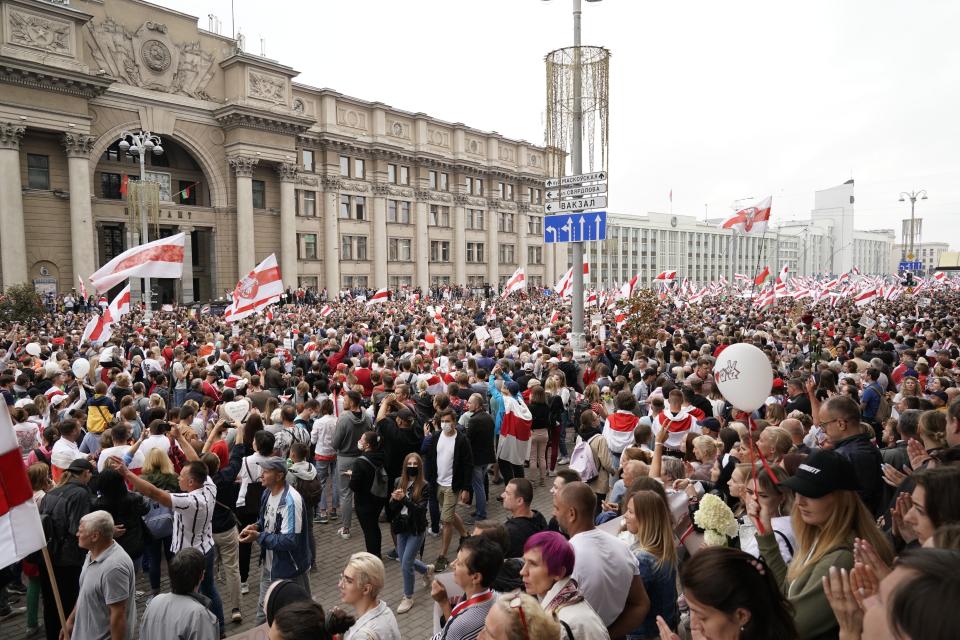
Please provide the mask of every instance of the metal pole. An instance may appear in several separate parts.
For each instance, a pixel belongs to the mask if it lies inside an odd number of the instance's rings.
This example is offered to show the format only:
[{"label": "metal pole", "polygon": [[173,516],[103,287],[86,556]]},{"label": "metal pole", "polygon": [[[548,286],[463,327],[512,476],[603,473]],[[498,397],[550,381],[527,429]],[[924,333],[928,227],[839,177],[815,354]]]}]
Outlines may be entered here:
[{"label": "metal pole", "polygon": [[[146,210],[147,206],[144,187],[145,183],[145,156],[148,151],[143,145],[149,137],[145,136],[141,142],[139,155],[140,163],[140,179],[141,185],[139,190],[140,208],[141,245],[148,243],[148,219]],[[149,319],[151,316],[151,279],[147,277],[143,279],[144,285],[142,297],[145,311],[145,318]]]},{"label": "metal pole", "polygon": [[916,196],[911,194],[911,205],[910,246],[910,254],[909,258],[911,261],[915,260],[914,246],[915,238],[915,208]]},{"label": "metal pole", "polygon": [[[581,42],[581,0],[573,0],[574,61],[573,66],[573,103],[572,107],[573,133],[571,143],[571,168],[573,176],[582,173],[582,118],[581,55],[579,49]],[[572,283],[572,331],[570,337],[571,347],[576,355],[585,351],[584,330],[584,285],[583,272],[584,244],[582,240],[572,243],[573,278]]]}]

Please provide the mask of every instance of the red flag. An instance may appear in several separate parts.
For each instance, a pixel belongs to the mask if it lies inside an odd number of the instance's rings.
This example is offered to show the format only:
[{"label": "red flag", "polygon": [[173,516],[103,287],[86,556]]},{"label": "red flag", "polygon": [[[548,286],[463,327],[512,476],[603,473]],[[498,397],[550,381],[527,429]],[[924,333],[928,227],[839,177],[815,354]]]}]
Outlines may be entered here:
[{"label": "red flag", "polygon": [[122,196],[126,196],[128,191],[128,183],[129,179],[127,175],[123,175],[121,179],[120,189],[120,193]]},{"label": "red flag", "polygon": [[757,275],[754,279],[754,284],[758,286],[762,284],[769,277],[770,273],[769,266],[765,266],[762,272]]}]

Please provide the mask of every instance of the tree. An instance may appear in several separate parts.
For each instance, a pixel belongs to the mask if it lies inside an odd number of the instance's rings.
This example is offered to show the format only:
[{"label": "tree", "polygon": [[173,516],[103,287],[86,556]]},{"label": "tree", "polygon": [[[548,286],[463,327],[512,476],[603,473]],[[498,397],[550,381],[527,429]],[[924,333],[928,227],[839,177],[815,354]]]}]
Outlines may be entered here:
[{"label": "tree", "polygon": [[656,292],[649,289],[640,289],[626,299],[617,302],[617,309],[626,313],[625,323],[621,330],[621,335],[628,335],[636,339],[641,343],[656,337],[660,326],[661,303]]},{"label": "tree", "polygon": [[46,311],[42,299],[31,284],[9,286],[0,298],[0,321],[7,322],[29,322],[45,315]]}]

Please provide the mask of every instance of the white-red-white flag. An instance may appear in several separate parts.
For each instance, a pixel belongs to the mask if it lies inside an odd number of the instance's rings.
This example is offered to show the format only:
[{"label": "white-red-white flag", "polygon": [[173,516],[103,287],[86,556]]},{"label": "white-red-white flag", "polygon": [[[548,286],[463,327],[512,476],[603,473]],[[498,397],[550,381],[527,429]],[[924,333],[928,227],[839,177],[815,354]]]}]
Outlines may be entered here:
[{"label": "white-red-white flag", "polygon": [[367,306],[387,302],[389,299],[389,290],[386,288],[380,288],[366,303]]},{"label": "white-red-white flag", "polygon": [[92,344],[97,344],[105,342],[111,337],[113,324],[129,311],[130,305],[130,287],[129,282],[107,307],[101,315],[93,317],[86,326],[81,339],[81,343],[88,341]]},{"label": "white-red-white flag", "polygon": [[877,297],[879,292],[874,288],[869,288],[856,295],[853,299],[855,306],[861,306],[867,304]]},{"label": "white-red-white flag", "polygon": [[79,288],[79,292],[82,297],[85,301],[87,297],[87,292],[83,280],[82,276],[78,274]]},{"label": "white-red-white flag", "polygon": [[266,258],[242,279],[238,282],[232,295],[233,303],[224,311],[224,320],[228,322],[238,321],[261,310],[268,305],[278,300],[284,293],[282,278],[275,254],[272,254]]},{"label": "white-red-white flag", "polygon": [[788,273],[788,268],[785,264],[777,277],[775,283],[775,298],[789,297],[789,293],[786,284]]},{"label": "white-red-white flag", "polygon": [[[562,298],[572,294],[573,280],[573,267],[571,267],[558,282],[555,287],[555,290]],[[583,264],[583,274],[589,274],[589,264],[585,261]]]},{"label": "white-red-white flag", "polygon": [[745,208],[736,212],[734,216],[725,221],[721,226],[725,229],[733,229],[745,235],[753,233],[764,233],[768,224],[772,206],[772,195],[762,200],[755,206]]},{"label": "white-red-white flag", "polygon": [[676,279],[677,273],[676,271],[663,271],[657,275],[654,279],[654,281],[663,283],[672,282]]},{"label": "white-red-white flag", "polygon": [[331,306],[327,305],[324,305],[320,312],[321,317],[327,317],[332,314],[333,310]]},{"label": "white-red-white flag", "polygon": [[526,283],[524,269],[520,266],[506,282],[502,296],[504,298],[508,296],[513,292],[522,290],[526,288]]},{"label": "white-red-white flag", "polygon": [[6,402],[0,410],[0,567],[6,567],[24,558],[44,546],[45,537],[37,506],[33,498],[33,492]]},{"label": "white-red-white flag", "polygon": [[134,247],[117,256],[90,276],[91,285],[99,292],[107,291],[127,278],[181,278],[183,269],[185,234],[180,233],[175,235]]}]

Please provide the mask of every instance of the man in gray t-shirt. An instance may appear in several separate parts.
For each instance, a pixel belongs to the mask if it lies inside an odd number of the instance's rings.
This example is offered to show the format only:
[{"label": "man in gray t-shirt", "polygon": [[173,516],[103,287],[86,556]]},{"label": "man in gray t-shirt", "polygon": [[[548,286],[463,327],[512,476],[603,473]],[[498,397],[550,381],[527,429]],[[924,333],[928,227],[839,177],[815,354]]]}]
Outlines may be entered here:
[{"label": "man in gray t-shirt", "polygon": [[132,637],[136,626],[135,579],[134,565],[126,552],[113,540],[114,528],[112,516],[105,511],[93,511],[80,520],[78,535],[79,547],[89,550],[81,573],[79,596],[77,602],[66,623],[66,637],[87,640],[114,640]]}]

